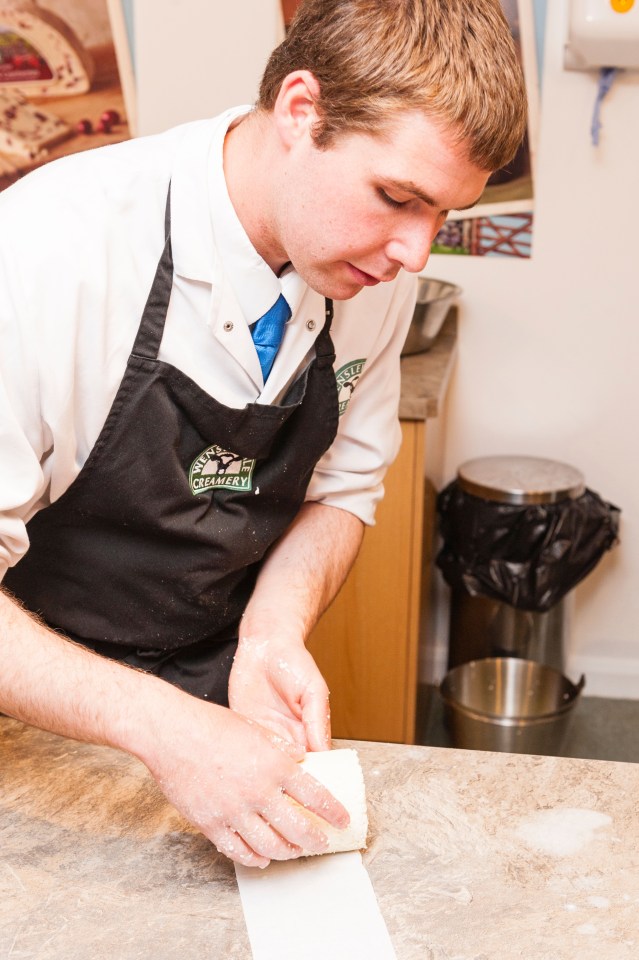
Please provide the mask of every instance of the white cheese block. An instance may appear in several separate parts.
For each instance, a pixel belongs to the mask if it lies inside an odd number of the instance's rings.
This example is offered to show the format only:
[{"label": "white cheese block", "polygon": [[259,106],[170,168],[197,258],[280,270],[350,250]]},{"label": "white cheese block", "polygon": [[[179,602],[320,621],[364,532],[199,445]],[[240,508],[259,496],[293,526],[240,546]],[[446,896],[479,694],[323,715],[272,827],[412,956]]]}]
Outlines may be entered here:
[{"label": "white cheese block", "polygon": [[32,161],[43,159],[47,154],[46,147],[63,139],[70,134],[72,128],[60,118],[51,113],[30,104],[18,93],[5,91],[0,87],[0,153],[6,154],[15,165],[20,166],[20,161]]},{"label": "white cheese block", "polygon": [[[59,17],[29,0],[0,0],[0,34],[4,34],[7,42],[14,33],[17,39],[13,56],[10,43],[5,42],[0,48],[0,89],[13,89],[31,97],[73,95],[87,92],[90,88],[94,70],[92,59],[67,23]],[[21,54],[21,45],[26,52]]]},{"label": "white cheese block", "polygon": [[344,829],[334,828],[306,809],[305,814],[312,818],[322,832],[328,837],[328,849],[324,852],[331,853],[365,849],[368,825],[364,778],[357,753],[354,749],[336,749],[331,751],[308,753],[301,763],[303,769],[326,787],[333,796],[343,804],[350,816],[350,824]]}]

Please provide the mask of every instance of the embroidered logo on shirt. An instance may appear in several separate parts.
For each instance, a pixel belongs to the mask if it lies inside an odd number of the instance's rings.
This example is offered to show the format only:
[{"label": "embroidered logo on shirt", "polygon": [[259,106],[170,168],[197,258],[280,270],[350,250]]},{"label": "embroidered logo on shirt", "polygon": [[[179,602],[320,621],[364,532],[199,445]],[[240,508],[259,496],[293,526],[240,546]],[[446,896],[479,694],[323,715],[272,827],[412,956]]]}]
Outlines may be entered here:
[{"label": "embroidered logo on shirt", "polygon": [[339,415],[341,417],[345,411],[351,399],[352,394],[359,379],[366,362],[366,358],[362,359],[354,360],[343,366],[336,373],[336,378],[338,391]]},{"label": "embroidered logo on shirt", "polygon": [[252,459],[246,459],[215,444],[208,447],[192,462],[189,473],[189,481],[191,492],[195,495],[217,488],[227,488],[249,492],[252,488],[252,477],[256,461]]}]

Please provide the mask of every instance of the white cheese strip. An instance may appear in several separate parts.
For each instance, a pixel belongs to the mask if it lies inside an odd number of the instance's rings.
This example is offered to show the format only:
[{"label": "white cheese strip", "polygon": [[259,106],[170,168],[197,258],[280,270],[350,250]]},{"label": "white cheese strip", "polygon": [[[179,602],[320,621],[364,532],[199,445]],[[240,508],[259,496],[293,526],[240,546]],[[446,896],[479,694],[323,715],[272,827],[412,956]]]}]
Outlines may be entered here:
[{"label": "white cheese strip", "polygon": [[359,852],[346,852],[328,856],[273,862],[263,870],[234,864],[253,960],[396,960],[396,955],[369,877]]},{"label": "white cheese strip", "polygon": [[326,787],[333,796],[340,801],[350,814],[350,824],[344,830],[333,827],[306,809],[305,814],[313,819],[328,839],[327,853],[365,849],[368,826],[364,779],[357,752],[352,749],[337,749],[323,752],[309,753],[301,763],[303,769]]},{"label": "white cheese strip", "polygon": [[19,66],[15,69],[5,63],[0,70],[0,84],[5,89],[14,89],[32,97],[71,95],[87,92],[90,88],[94,70],[92,59],[66,22],[48,10],[43,9],[28,0],[0,0],[0,30],[11,31],[21,37],[43,60],[51,75],[46,77],[41,69],[23,69]]},{"label": "white cheese strip", "polygon": [[0,89],[0,152],[15,158],[23,158],[29,160],[39,159],[46,156],[46,147],[70,135],[71,127],[60,118],[38,107],[28,104],[24,97],[17,93]]}]

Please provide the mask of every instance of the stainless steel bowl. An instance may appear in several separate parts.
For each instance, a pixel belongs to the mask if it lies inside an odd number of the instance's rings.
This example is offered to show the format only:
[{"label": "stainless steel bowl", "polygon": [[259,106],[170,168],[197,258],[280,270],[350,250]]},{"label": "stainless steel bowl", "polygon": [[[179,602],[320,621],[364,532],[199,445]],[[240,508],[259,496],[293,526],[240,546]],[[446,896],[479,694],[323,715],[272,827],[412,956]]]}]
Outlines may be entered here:
[{"label": "stainless steel bowl", "polygon": [[451,283],[441,280],[430,278],[419,278],[417,300],[412,320],[402,352],[402,356],[423,352],[428,350],[432,345],[454,300],[461,292],[461,288]]},{"label": "stainless steel bowl", "polygon": [[444,703],[446,719],[454,747],[506,752],[556,755],[560,752],[572,710],[585,684],[584,676],[575,685],[560,672],[538,662],[514,657],[471,660],[451,670],[439,686]]}]

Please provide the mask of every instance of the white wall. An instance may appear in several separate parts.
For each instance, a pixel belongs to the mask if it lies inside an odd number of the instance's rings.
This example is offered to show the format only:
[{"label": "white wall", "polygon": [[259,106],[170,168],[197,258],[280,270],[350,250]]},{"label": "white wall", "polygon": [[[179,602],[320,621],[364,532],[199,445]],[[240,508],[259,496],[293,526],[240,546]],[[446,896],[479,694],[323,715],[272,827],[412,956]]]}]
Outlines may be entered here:
[{"label": "white wall", "polygon": [[137,95],[137,131],[139,135],[155,133],[182,122],[213,116],[232,105],[254,102],[261,76],[269,55],[284,36],[283,19],[279,0],[247,0],[223,4],[215,0],[135,0],[133,9],[135,62]]},{"label": "white wall", "polygon": [[[435,482],[440,486],[454,477],[458,464],[470,458],[500,453],[537,455],[566,461],[582,469],[589,487],[622,508],[621,545],[614,548],[569,598],[568,674],[586,673],[588,694],[639,697],[639,442],[636,425],[639,405],[639,72],[620,77],[603,103],[600,147],[590,145],[590,124],[596,89],[595,74],[564,72],[562,62],[567,0],[548,3],[539,154],[537,168],[533,259],[529,261],[433,255],[425,274],[454,281],[465,289],[460,309],[460,350],[447,404],[445,432],[438,428],[433,439],[441,454]],[[445,618],[440,616],[437,641],[442,646]]]}]

